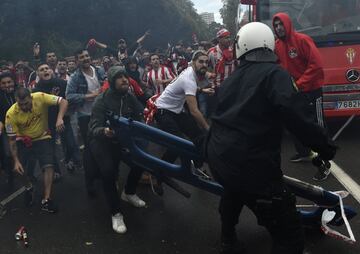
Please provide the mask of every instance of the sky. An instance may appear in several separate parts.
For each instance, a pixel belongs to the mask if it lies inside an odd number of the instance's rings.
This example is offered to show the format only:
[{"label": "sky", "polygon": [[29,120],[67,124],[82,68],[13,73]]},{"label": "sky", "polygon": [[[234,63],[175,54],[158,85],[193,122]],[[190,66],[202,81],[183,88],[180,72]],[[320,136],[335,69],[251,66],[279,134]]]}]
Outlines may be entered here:
[{"label": "sky", "polygon": [[222,19],[219,11],[222,6],[223,5],[221,0],[192,0],[193,3],[195,8],[199,14],[203,12],[213,12],[215,16],[215,21],[222,24]]}]

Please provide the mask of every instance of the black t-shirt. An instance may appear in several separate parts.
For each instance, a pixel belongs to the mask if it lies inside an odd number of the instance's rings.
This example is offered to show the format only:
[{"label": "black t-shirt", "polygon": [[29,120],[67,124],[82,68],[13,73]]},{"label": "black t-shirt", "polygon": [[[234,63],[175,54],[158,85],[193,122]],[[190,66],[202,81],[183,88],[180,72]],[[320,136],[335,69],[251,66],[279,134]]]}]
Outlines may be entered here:
[{"label": "black t-shirt", "polygon": [[8,110],[16,101],[15,102],[15,98],[14,93],[16,92],[7,93],[3,91],[0,91],[0,120],[4,125],[5,123],[5,117]]},{"label": "black t-shirt", "polygon": [[[43,92],[49,94],[55,95],[60,97],[65,98],[65,95],[67,83],[66,81],[58,78],[53,78],[47,81],[41,80],[36,84],[35,89],[33,89],[33,92]],[[59,106],[50,106],[48,112],[48,123],[51,134],[54,134],[56,130],[56,123]],[[64,122],[68,122],[69,118],[68,117],[64,117]]]},{"label": "black t-shirt", "polygon": [[127,57],[132,56],[136,49],[137,49],[138,45],[139,44],[135,43],[131,45],[131,46],[124,50],[120,50],[122,51],[109,47],[108,47],[105,49],[107,53],[108,54],[115,57],[119,60],[122,60],[118,57],[122,54],[127,54]]}]

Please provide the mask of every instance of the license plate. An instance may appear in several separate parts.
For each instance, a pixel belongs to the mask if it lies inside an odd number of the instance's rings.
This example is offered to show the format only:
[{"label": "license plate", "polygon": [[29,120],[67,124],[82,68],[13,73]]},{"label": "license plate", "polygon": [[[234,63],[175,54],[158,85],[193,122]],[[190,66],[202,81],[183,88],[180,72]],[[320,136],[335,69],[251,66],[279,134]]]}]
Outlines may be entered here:
[{"label": "license plate", "polygon": [[360,100],[353,100],[351,101],[341,101],[337,102],[337,108],[340,109],[347,109],[356,108],[360,108]]}]

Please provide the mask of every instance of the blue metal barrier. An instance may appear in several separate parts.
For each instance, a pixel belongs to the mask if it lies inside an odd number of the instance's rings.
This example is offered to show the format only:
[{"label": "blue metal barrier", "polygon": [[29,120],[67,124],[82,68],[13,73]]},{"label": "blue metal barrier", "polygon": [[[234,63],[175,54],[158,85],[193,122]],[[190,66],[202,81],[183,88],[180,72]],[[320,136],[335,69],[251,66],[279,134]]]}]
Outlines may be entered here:
[{"label": "blue metal barrier", "polygon": [[[217,195],[222,195],[223,191],[223,187],[216,182],[205,179],[194,173],[191,161],[201,158],[193,143],[148,125],[109,113],[108,118],[110,126],[115,132],[117,137],[129,151],[129,155],[133,163],[154,175],[162,177],[165,183],[187,197],[191,195],[182,187],[172,180],[173,178],[201,189]],[[336,215],[330,224],[338,226],[343,224],[341,213],[339,206],[339,197],[334,193],[327,191],[320,187],[312,185],[290,177],[284,176],[284,181],[291,190],[298,196],[311,201],[317,205],[311,210],[300,209],[304,224],[313,225],[319,225],[323,210],[327,209],[335,211]],[[150,154],[142,148],[139,144],[141,140],[146,140],[176,151],[179,155],[180,161],[179,165],[166,162]],[[345,206],[344,209],[348,219],[353,218],[357,214],[351,207]]]}]

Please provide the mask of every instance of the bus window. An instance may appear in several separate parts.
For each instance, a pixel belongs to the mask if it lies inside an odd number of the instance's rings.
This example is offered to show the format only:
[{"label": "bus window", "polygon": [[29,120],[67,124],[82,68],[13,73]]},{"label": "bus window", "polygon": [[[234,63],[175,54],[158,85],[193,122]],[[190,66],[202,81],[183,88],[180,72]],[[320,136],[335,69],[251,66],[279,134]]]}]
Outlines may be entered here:
[{"label": "bus window", "polygon": [[240,29],[241,27],[249,22],[249,15],[250,7],[249,5],[239,4],[238,8],[237,19],[237,29]]},{"label": "bus window", "polygon": [[266,0],[262,1],[258,1],[257,9],[258,19],[259,20],[271,26],[272,26],[272,19],[273,15],[279,12],[286,12],[292,19],[295,30],[305,33],[311,36],[321,36],[329,34],[359,31],[360,29],[360,0],[289,0],[285,1],[275,0]]}]

